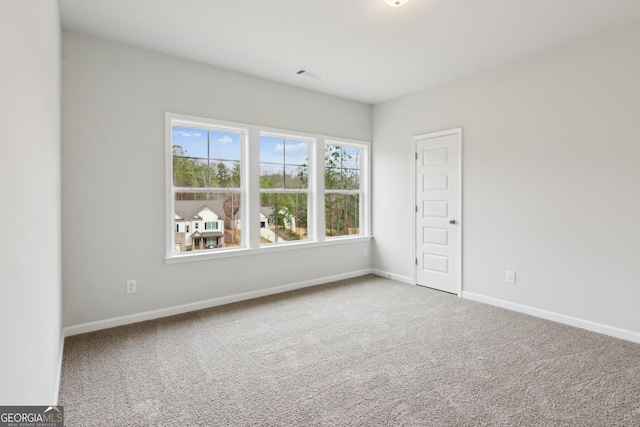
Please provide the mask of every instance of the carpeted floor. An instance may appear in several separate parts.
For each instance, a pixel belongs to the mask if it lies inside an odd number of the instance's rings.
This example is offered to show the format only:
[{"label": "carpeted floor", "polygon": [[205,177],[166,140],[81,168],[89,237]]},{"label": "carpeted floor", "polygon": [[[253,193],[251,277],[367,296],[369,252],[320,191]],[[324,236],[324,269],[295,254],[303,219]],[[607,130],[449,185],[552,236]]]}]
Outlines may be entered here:
[{"label": "carpeted floor", "polygon": [[640,345],[463,299],[426,288],[411,286],[373,276],[369,276],[254,300],[67,338],[65,342],[60,404],[64,406],[67,426],[528,426],[640,426]]}]

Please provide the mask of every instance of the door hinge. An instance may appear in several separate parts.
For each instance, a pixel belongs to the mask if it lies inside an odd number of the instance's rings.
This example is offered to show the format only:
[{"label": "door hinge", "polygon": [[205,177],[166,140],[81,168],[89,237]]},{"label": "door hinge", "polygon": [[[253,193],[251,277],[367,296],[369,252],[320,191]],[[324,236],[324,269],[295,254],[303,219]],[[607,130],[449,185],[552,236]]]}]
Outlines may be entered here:
[{"label": "door hinge", "polygon": [[416,204],[415,208],[415,212],[418,213],[418,207]]},{"label": "door hinge", "polygon": [[415,258],[415,265],[418,265],[418,260],[419,259]]},{"label": "door hinge", "polygon": [[418,160],[418,154],[416,151],[415,156],[415,160]]}]

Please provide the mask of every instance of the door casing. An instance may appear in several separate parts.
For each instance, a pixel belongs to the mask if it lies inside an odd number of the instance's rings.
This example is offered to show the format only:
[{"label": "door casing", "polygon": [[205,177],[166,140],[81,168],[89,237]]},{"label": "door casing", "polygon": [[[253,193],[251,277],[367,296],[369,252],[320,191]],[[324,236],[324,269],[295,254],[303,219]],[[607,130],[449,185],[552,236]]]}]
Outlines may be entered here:
[{"label": "door casing", "polygon": [[412,261],[413,266],[412,271],[412,284],[417,285],[417,266],[416,262],[418,254],[416,250],[417,242],[417,221],[416,208],[418,203],[416,191],[417,170],[416,159],[418,141],[428,138],[432,138],[450,135],[457,135],[458,149],[458,184],[457,193],[458,211],[450,213],[450,217],[456,219],[459,230],[457,234],[457,249],[456,256],[459,260],[456,264],[457,282],[457,296],[462,297],[463,280],[462,273],[462,237],[463,233],[462,202],[462,165],[462,127],[457,128],[417,135],[412,138],[412,199],[413,203],[411,208],[414,213],[413,220],[412,247],[413,258]]}]

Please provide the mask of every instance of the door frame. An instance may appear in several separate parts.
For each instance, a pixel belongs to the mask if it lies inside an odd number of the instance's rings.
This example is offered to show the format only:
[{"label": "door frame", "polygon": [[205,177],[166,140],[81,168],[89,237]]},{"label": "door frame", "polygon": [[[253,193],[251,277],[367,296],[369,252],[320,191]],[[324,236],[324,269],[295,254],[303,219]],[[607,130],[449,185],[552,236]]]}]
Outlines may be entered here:
[{"label": "door frame", "polygon": [[456,271],[458,280],[457,287],[457,296],[462,297],[463,282],[462,271],[462,246],[463,224],[462,214],[463,210],[462,199],[462,127],[412,136],[412,205],[413,218],[412,249],[412,283],[417,286],[417,252],[416,248],[417,244],[417,198],[416,192],[417,156],[417,144],[419,140],[450,135],[456,135],[458,144],[458,212],[451,213],[450,217],[455,218],[457,222],[459,230],[457,241],[457,253],[458,261]]}]

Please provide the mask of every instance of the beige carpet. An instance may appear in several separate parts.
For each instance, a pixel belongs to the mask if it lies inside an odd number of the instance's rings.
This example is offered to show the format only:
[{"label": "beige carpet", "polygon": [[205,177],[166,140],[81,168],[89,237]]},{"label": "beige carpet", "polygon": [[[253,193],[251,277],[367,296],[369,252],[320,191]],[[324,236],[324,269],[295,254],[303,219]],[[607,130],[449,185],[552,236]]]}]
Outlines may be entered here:
[{"label": "beige carpet", "polygon": [[360,278],[138,324],[66,338],[60,398],[68,426],[524,426],[640,426],[640,345],[485,305],[424,288],[415,287],[372,276]]}]

